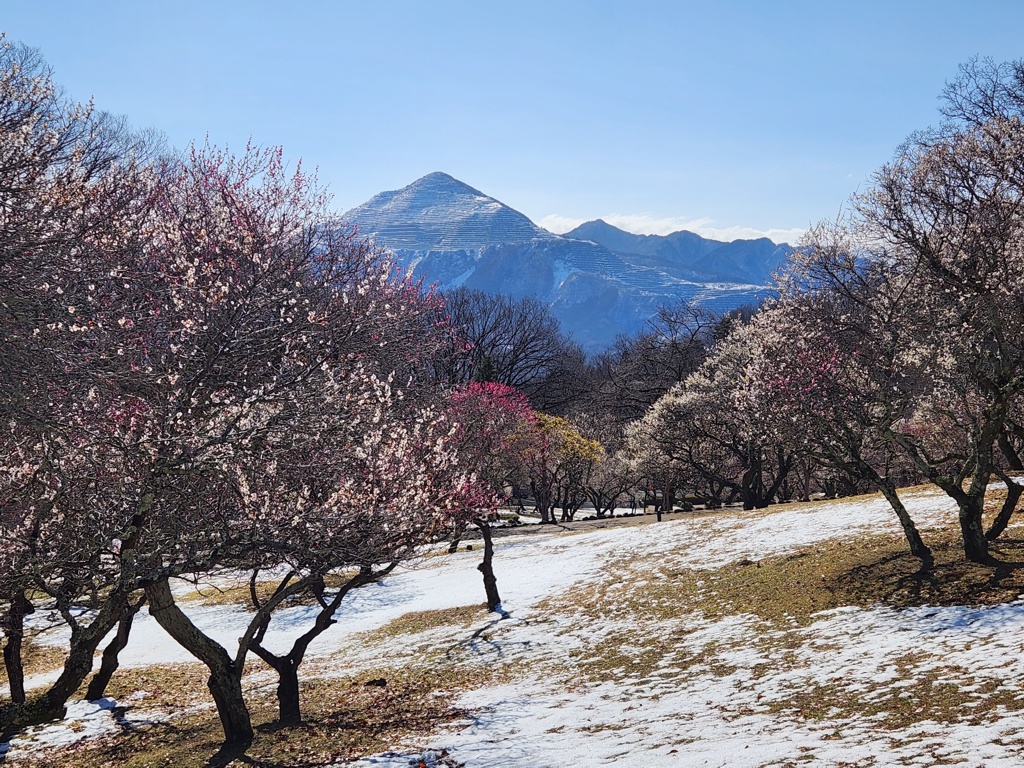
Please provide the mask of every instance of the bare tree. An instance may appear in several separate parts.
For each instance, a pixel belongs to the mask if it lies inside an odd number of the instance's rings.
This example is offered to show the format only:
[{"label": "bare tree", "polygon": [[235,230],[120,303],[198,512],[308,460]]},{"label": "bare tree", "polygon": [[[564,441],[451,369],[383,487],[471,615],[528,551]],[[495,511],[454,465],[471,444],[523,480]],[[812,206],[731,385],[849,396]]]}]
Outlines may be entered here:
[{"label": "bare tree", "polygon": [[518,299],[502,295],[494,295],[462,287],[443,295],[447,317],[455,332],[450,348],[440,355],[435,364],[439,379],[450,386],[465,384],[471,381],[500,383],[524,393],[537,409],[554,410],[572,400],[579,393],[575,383],[583,363],[583,353],[577,345],[566,338],[549,308],[538,300],[530,297]]},{"label": "bare tree", "polygon": [[[893,425],[886,437],[905,452],[921,473],[957,502],[965,553],[968,559],[986,563],[990,558],[982,522],[984,495],[997,466],[994,454],[1012,409],[1024,389],[1024,334],[1020,320],[1024,298],[1019,277],[1024,266],[1024,131],[1024,68],[1020,62],[1006,65],[975,61],[967,64],[945,93],[945,121],[939,128],[915,134],[900,149],[895,159],[877,172],[871,188],[855,201],[858,226],[864,238],[878,244],[878,256],[913,276],[912,294],[921,310],[912,327],[933,384],[918,403],[919,419]],[[914,425],[945,424],[945,438],[937,442],[930,433],[918,434]]]},{"label": "bare tree", "polygon": [[706,310],[687,302],[674,307],[661,307],[643,332],[631,337],[620,337],[611,350],[600,355],[592,362],[589,373],[590,389],[587,398],[589,410],[599,409],[614,415],[621,425],[640,417],[674,385],[686,379],[705,359],[717,318]]}]

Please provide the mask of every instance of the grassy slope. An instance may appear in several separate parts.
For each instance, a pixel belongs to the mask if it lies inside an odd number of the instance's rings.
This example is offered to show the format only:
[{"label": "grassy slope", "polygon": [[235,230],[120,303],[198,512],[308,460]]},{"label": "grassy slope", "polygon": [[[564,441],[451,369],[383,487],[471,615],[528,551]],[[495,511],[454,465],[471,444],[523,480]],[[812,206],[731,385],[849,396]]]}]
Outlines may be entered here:
[{"label": "grassy slope", "polygon": [[[823,611],[851,606],[981,605],[1012,601],[1024,591],[1024,572],[1012,566],[996,569],[964,564],[954,530],[942,529],[927,533],[938,563],[931,573],[922,575],[899,537],[883,535],[830,540],[799,551],[754,562],[745,559],[717,569],[697,570],[677,566],[665,555],[633,556],[609,567],[616,578],[585,585],[542,602],[533,615],[574,615],[574,627],[616,626],[615,642],[575,642],[567,653],[546,656],[544,675],[589,683],[616,682],[626,685],[680,685],[694,674],[727,676],[736,670],[717,643],[688,643],[698,624],[740,615],[754,628],[759,650],[772,664],[750,674],[778,674],[780,666],[797,665],[806,638],[800,634]],[[460,638],[486,641],[494,622],[481,605],[409,614],[357,639],[350,647],[362,647],[364,662],[349,675],[339,675],[334,666],[347,664],[343,658],[307,664],[302,701],[308,722],[299,729],[274,729],[273,679],[255,661],[248,677],[248,696],[258,734],[246,764],[299,768],[376,753],[400,742],[421,743],[439,728],[466,716],[455,704],[458,692],[528,673],[516,664],[482,663],[471,654],[451,652]],[[205,690],[202,668],[194,665],[119,670],[108,694],[122,702],[146,692],[138,705],[155,713],[151,724],[133,727],[114,737],[12,763],[81,767],[202,766],[217,747],[219,727]],[[963,717],[963,695],[939,672],[910,674],[917,660],[910,650],[905,660],[908,682],[897,689],[880,685],[848,692],[838,703],[833,685],[812,685],[780,694],[756,709],[806,721],[868,716],[881,727],[901,728],[927,720],[943,722]],[[971,717],[1024,708],[1021,697],[1005,687],[978,680]],[[1002,542],[997,553],[1007,561],[1020,560],[1023,541]],[[52,654],[38,653],[30,657],[33,672],[53,663]],[[245,595],[228,591],[213,600],[230,602]],[[365,685],[373,679],[387,679],[387,686]],[[785,506],[765,514],[786,514]],[[573,544],[586,546],[584,533]]]}]

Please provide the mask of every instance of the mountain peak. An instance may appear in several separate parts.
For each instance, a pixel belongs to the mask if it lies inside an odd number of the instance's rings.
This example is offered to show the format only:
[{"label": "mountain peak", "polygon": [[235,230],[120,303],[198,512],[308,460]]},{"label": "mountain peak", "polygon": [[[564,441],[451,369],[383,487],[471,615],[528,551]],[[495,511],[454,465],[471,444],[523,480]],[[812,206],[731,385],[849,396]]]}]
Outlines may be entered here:
[{"label": "mountain peak", "polygon": [[438,171],[423,176],[402,189],[379,193],[365,203],[345,213],[341,222],[358,225],[361,232],[392,248],[424,252],[435,250],[474,250],[495,244],[528,242],[534,239],[549,239],[555,236],[537,226],[524,215],[446,173]]},{"label": "mountain peak", "polygon": [[629,253],[642,252],[644,243],[650,236],[633,234],[612,225],[601,219],[596,219],[582,224],[568,232],[564,233],[564,237],[591,241],[607,247],[612,251]]},{"label": "mountain peak", "polygon": [[455,193],[468,194],[480,197],[490,198],[489,196],[448,174],[440,170],[427,174],[413,182],[398,192],[409,190],[422,190],[445,191]]},{"label": "mountain peak", "polygon": [[633,234],[596,218],[559,237],[537,226],[524,215],[446,173],[437,170],[398,190],[383,192],[344,214],[342,224],[357,225],[362,236],[372,237],[378,245],[391,249],[401,264],[418,276],[446,291],[458,286],[516,297],[530,296],[548,304],[556,318],[591,353],[608,347],[619,334],[639,331],[658,307],[688,300],[719,312],[753,302],[771,293],[765,277],[789,252],[762,242],[723,244],[683,230],[666,236]]},{"label": "mountain peak", "polygon": [[631,234],[624,230],[611,224],[600,218],[588,221],[577,226],[573,231],[601,231],[626,235]]},{"label": "mountain peak", "polygon": [[435,171],[430,173],[426,174],[415,182],[413,184],[429,181],[438,181],[463,183],[446,172],[440,171]]}]

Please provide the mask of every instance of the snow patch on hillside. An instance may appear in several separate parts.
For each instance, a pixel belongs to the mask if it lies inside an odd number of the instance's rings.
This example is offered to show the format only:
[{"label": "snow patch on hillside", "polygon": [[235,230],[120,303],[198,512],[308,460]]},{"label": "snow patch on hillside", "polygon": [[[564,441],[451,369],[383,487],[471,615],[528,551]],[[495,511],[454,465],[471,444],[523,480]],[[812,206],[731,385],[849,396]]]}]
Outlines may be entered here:
[{"label": "snow patch on hillside", "polygon": [[[870,498],[778,506],[766,513],[733,511],[652,525],[611,528],[575,534],[533,533],[498,539],[495,565],[509,620],[489,619],[474,631],[453,627],[370,646],[359,635],[408,613],[480,604],[479,551],[432,556],[346,598],[336,624],[312,646],[310,665],[330,675],[329,654],[341,653],[344,675],[382,663],[416,663],[422,640],[469,664],[511,663],[522,672],[513,681],[469,691],[456,703],[472,713],[472,719],[430,735],[427,744],[471,768],[505,765],[521,768],[550,768],[567,765],[674,766],[893,765],[1017,766],[1024,751],[1024,654],[1024,602],[987,607],[847,608],[816,613],[809,624],[785,627],[743,613],[712,619],[696,613],[661,622],[636,618],[595,619],[566,606],[573,587],[618,580],[616,569],[647,557],[677,569],[713,569],[743,559],[757,560],[862,533],[900,533],[894,514],[882,498]],[[579,673],[568,654],[613,644],[625,656],[641,654],[651,638],[670,650],[643,676],[627,674],[595,684]],[[954,717],[920,717],[908,725],[887,723],[871,710],[874,703],[897,700],[919,685],[955,690],[961,704]],[[141,614],[121,663],[128,666],[189,660],[149,617]],[[90,718],[100,722],[90,734],[107,733],[112,717],[78,704],[65,721],[12,741],[11,756],[58,743]],[[229,647],[248,619],[243,610],[185,605],[192,620]],[[955,505],[938,492],[907,493],[904,502],[923,530],[956,521]],[[311,609],[296,605],[275,618],[269,645],[280,650],[311,617]],[[422,741],[355,764],[359,766],[406,766],[425,755]],[[820,714],[801,711],[805,694],[825,690],[835,704]],[[1006,702],[975,718],[973,710],[993,695]]]}]

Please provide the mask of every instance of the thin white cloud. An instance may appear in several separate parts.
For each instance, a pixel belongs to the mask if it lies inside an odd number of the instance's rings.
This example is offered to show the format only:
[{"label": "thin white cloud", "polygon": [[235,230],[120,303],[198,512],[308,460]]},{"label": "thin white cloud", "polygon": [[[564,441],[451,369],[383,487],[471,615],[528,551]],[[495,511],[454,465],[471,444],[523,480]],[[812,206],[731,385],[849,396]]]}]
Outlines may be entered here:
[{"label": "thin white cloud", "polygon": [[[729,242],[738,239],[753,239],[766,237],[777,243],[796,243],[805,232],[803,228],[792,228],[788,229],[774,228],[765,230],[740,226],[715,226],[713,220],[706,218],[689,219],[681,217],[659,217],[646,214],[610,214],[597,217],[614,226],[631,233],[665,235],[682,230],[693,232],[706,238]],[[567,232],[588,220],[552,214],[539,219],[539,225],[552,232],[559,234]]]},{"label": "thin white cloud", "polygon": [[556,214],[550,214],[538,220],[537,224],[550,232],[558,234],[562,234],[571,230],[587,221],[587,219],[566,217]]}]

